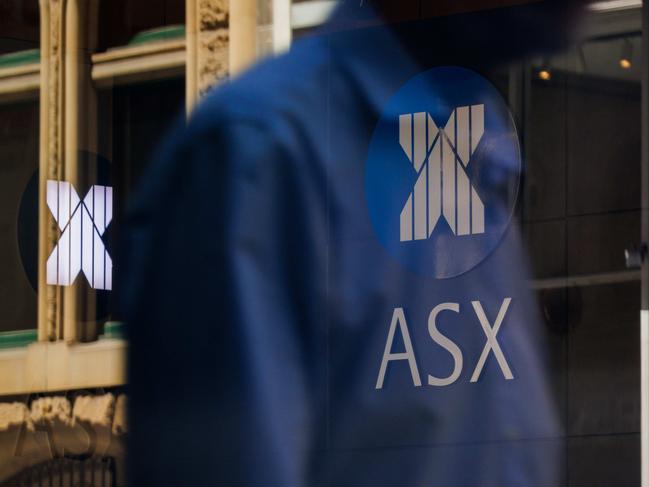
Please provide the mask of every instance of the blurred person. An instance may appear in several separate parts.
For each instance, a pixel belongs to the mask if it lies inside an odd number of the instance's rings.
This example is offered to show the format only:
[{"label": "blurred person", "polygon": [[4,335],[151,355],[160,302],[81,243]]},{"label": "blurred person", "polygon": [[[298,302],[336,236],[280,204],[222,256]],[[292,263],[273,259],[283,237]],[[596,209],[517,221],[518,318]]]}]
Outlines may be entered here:
[{"label": "blurred person", "polygon": [[[343,486],[385,485],[500,486],[556,486],[562,474],[562,434],[554,404],[544,332],[527,281],[525,255],[511,217],[518,193],[521,166],[517,131],[503,99],[483,74],[527,55],[566,47],[580,10],[578,2],[342,2],[329,22],[318,32],[295,43],[288,54],[261,63],[207,95],[185,126],[171,134],[140,188],[123,242],[121,299],[130,329],[130,480],[132,485]],[[458,208],[449,213],[448,184],[439,182],[443,201],[419,207],[417,181],[425,181],[426,198],[438,196],[433,185],[437,173],[446,182],[451,170],[468,176],[471,220],[463,233]],[[416,217],[425,207],[424,234]],[[474,143],[480,122],[485,135]]]}]

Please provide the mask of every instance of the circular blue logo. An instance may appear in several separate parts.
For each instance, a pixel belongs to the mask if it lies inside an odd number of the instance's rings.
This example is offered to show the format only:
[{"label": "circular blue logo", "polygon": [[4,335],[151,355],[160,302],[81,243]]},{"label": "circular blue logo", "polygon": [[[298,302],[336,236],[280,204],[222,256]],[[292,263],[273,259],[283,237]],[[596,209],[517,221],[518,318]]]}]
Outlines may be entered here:
[{"label": "circular blue logo", "polygon": [[429,70],[411,79],[388,102],[372,136],[366,162],[365,183],[366,201],[375,232],[385,249],[405,267],[416,273],[441,279],[455,277],[469,271],[485,260],[499,244],[510,222],[518,194],[521,170],[521,156],[516,128],[507,104],[493,85],[477,73],[461,67],[443,67]]}]

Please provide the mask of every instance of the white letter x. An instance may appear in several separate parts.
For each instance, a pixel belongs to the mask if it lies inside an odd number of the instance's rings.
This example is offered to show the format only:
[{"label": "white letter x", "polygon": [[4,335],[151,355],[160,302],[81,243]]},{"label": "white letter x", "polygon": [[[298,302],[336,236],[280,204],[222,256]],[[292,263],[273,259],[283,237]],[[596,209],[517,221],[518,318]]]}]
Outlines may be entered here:
[{"label": "white letter x", "polygon": [[105,247],[102,237],[112,219],[113,194],[111,187],[95,185],[90,188],[83,201],[79,197],[75,189],[70,183],[48,180],[46,198],[48,206],[61,231],[60,239],[48,258],[46,268],[46,282],[50,285],[71,286],[81,271],[93,289],[111,290],[112,286],[112,260]]},{"label": "white letter x", "polygon": [[476,300],[472,302],[473,307],[487,338],[487,341],[471,378],[470,382],[477,382],[482,371],[490,351],[492,350],[504,375],[507,380],[511,380],[514,378],[501,349],[496,339],[499,330],[509,306],[511,302],[511,298],[506,298],[503,302],[493,327],[491,327],[480,302]]}]

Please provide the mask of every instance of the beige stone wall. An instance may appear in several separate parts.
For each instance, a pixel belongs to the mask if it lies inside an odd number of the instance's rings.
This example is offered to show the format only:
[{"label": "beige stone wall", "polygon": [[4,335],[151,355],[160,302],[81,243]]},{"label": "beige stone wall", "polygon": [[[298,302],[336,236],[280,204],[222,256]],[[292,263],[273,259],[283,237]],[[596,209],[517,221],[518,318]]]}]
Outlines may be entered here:
[{"label": "beige stone wall", "polygon": [[118,471],[117,479],[121,485],[124,478],[124,436],[128,430],[126,419],[126,396],[121,394],[116,397],[111,393],[100,395],[80,395],[72,401],[63,395],[48,396],[22,402],[0,403],[0,482],[28,467],[54,458],[72,454],[77,455],[83,454],[102,457],[109,456],[116,459]]},{"label": "beige stone wall", "polygon": [[186,0],[187,55],[186,67],[187,108],[189,112],[199,99],[212,86],[245,69],[255,60],[257,53],[257,0]]}]

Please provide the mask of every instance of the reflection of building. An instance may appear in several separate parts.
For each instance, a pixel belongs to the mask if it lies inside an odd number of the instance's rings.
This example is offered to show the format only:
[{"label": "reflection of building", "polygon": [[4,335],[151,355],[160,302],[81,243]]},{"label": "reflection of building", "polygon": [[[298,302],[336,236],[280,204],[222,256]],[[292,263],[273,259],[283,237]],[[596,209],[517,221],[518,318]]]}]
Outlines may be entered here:
[{"label": "reflection of building", "polygon": [[[121,467],[125,419],[125,353],[124,328],[114,311],[108,287],[88,264],[88,255],[97,260],[104,241],[110,254],[131,189],[165,131],[186,106],[191,107],[209,86],[242,69],[257,56],[287,47],[290,42],[291,1],[242,0],[24,0],[0,7],[0,156],[0,192],[7,211],[0,216],[0,264],[4,273],[0,289],[0,480],[54,457],[91,458],[86,464],[51,463],[47,469],[86,467],[86,472]],[[47,202],[47,181],[68,183],[66,196],[80,201],[76,216],[61,203],[61,191],[55,192],[56,201]],[[297,10],[298,27],[307,27],[323,18],[330,6],[311,8],[306,2]],[[100,203],[110,198],[97,198],[92,187],[114,189],[113,222],[100,212]],[[92,248],[81,249],[83,230],[99,226]],[[75,281],[70,286],[47,285],[46,261],[53,251],[58,253],[49,261],[54,282]],[[62,274],[63,265],[71,267],[71,275]],[[105,256],[100,266],[109,275]],[[57,209],[66,215],[52,216]]]},{"label": "reflection of building", "polygon": [[[126,399],[123,328],[106,292],[92,290],[80,275],[73,287],[46,286],[45,263],[62,232],[45,203],[46,180],[72,182],[81,199],[94,184],[115,188],[115,218],[107,231],[106,244],[110,252],[124,205],[160,137],[185,106],[191,107],[204,90],[260,55],[287,47],[293,33],[308,30],[326,14],[331,1],[301,2],[232,0],[28,0],[0,9],[0,51],[10,53],[0,59],[0,230],[0,479],[68,452],[66,461],[75,462],[90,456],[85,472],[110,471],[123,460],[124,407]],[[550,350],[556,369],[556,383],[568,445],[566,455],[570,478],[586,484],[604,464],[611,479],[639,476],[638,318],[639,272],[624,269],[623,248],[638,239],[640,220],[640,129],[640,17],[637,9],[598,13],[589,26],[592,39],[559,59],[545,60],[532,67],[515,66],[501,75],[499,89],[506,95],[523,129],[527,170],[520,215],[534,268],[534,276],[548,324],[559,330]],[[629,67],[617,60],[630,44],[636,54]],[[52,463],[51,467],[80,468],[80,463]]]}]

